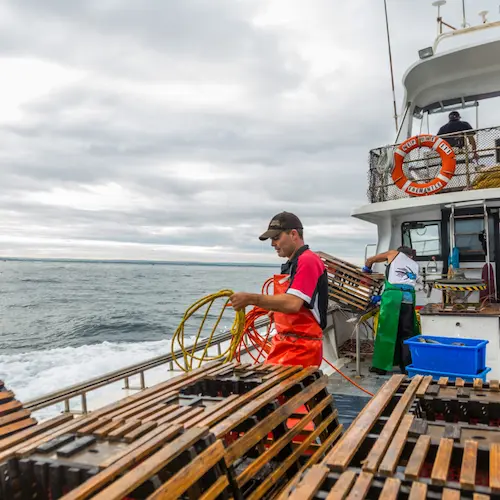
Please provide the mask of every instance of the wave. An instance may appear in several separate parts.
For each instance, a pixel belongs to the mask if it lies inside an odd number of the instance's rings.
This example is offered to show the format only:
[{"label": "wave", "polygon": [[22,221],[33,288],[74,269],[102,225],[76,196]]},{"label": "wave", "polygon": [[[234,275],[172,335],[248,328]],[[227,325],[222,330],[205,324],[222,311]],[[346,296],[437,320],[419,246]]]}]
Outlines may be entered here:
[{"label": "wave", "polygon": [[[63,388],[119,369],[146,360],[169,353],[171,349],[171,340],[166,340],[134,343],[122,343],[104,342],[99,344],[49,349],[44,351],[34,351],[17,354],[5,355],[0,354],[0,379],[4,381],[7,387],[15,392],[17,397],[21,401],[28,401]],[[58,415],[63,408],[62,404],[41,410],[35,416],[39,419],[49,418]],[[102,389],[100,395],[102,399]]]},{"label": "wave", "polygon": [[33,278],[21,278],[20,280],[21,282],[38,283],[62,283],[62,281],[58,279],[48,278],[41,279]]}]

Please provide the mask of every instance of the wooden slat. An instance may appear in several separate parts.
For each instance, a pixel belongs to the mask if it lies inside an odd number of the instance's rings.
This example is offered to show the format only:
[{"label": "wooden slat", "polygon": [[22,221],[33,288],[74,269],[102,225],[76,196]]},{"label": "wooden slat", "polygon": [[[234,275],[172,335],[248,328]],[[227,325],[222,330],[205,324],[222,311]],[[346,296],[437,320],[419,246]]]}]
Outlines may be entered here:
[{"label": "wooden slat", "polygon": [[[315,440],[324,432],[331,421],[332,414],[325,418],[315,430],[305,437],[301,443],[271,474],[267,476],[265,480],[249,495],[247,500],[260,500],[270,488],[278,482],[291,466],[297,462]],[[339,435],[341,431],[339,427],[331,433]]]},{"label": "wooden slat", "polygon": [[473,498],[473,500],[490,500],[491,497],[488,495],[481,494],[477,493],[474,493]]},{"label": "wooden slat", "polygon": [[141,421],[130,421],[111,431],[108,435],[108,439],[115,439],[120,438],[124,436],[141,425]]},{"label": "wooden slat", "polygon": [[455,386],[458,387],[464,387],[465,383],[465,382],[462,378],[458,377],[457,377],[455,381]]},{"label": "wooden slat", "polygon": [[[258,442],[265,438],[276,426],[288,418],[296,409],[310,400],[319,392],[326,387],[328,380],[328,376],[322,376],[310,385],[305,388],[248,431],[234,443],[227,448],[225,456],[226,465],[230,465]],[[217,433],[215,437],[220,437]]]},{"label": "wooden slat", "polygon": [[438,381],[438,385],[441,387],[443,387],[447,386],[448,382],[448,377],[440,377]]},{"label": "wooden slat", "polygon": [[351,461],[357,450],[376,421],[380,416],[403,381],[405,377],[404,375],[396,375],[386,382],[378,392],[368,403],[352,424],[349,429],[329,453],[324,462],[327,465],[334,470],[344,471]]},{"label": "wooden slat", "polygon": [[123,448],[115,454],[108,457],[106,459],[99,463],[99,468],[104,469],[131,453],[135,450],[146,444],[151,440],[152,442],[158,436],[167,430],[171,428],[178,429],[177,435],[181,433],[182,427],[180,426],[174,426],[167,424],[156,427],[152,430],[138,439],[131,443],[125,448]]},{"label": "wooden slat", "polygon": [[157,421],[161,418],[168,415],[174,411],[175,411],[182,407],[177,404],[170,404],[168,405],[163,405],[163,408],[148,416],[141,419],[142,423],[146,423],[150,421]]},{"label": "wooden slat", "polygon": [[475,484],[476,472],[477,460],[478,442],[471,440],[467,440],[464,445],[464,449],[460,477],[460,484],[462,488],[470,489],[474,489]]},{"label": "wooden slat", "polygon": [[432,376],[428,375],[430,376],[425,376],[422,381],[417,390],[416,395],[418,397],[423,397],[432,381]]},{"label": "wooden slat", "polygon": [[496,392],[500,391],[500,384],[499,380],[490,380],[489,383],[489,387],[492,391]]},{"label": "wooden slat", "polygon": [[3,417],[0,417],[0,427],[16,421],[22,420],[30,416],[30,411],[25,409],[18,411],[9,414]]},{"label": "wooden slat", "polygon": [[156,395],[145,402],[141,400],[133,404],[117,410],[109,415],[108,416],[114,420],[120,419],[121,420],[128,419],[134,416],[143,412],[143,411],[156,406],[159,402],[164,401],[171,397],[177,396],[179,394],[178,391],[171,391],[160,395]]},{"label": "wooden slat", "polygon": [[210,415],[196,425],[199,426],[205,426],[212,427],[217,423],[231,415],[243,406],[257,399],[261,394],[278,385],[284,378],[288,376],[286,372],[285,373],[279,374],[256,387],[236,400]]},{"label": "wooden slat", "polygon": [[187,406],[182,406],[174,405],[170,411],[166,411],[164,415],[156,416],[150,416],[144,419],[143,422],[144,423],[155,421],[161,424],[167,423],[171,422],[180,416],[190,411],[191,407]]},{"label": "wooden slat", "polygon": [[112,421],[101,427],[96,429],[93,433],[93,434],[102,438],[106,436],[112,431],[122,426],[124,422],[123,420],[112,420]]},{"label": "wooden slat", "polygon": [[217,481],[205,491],[199,499],[200,500],[216,500],[224,490],[229,486],[229,482],[227,476],[222,476],[217,479]]},{"label": "wooden slat", "polygon": [[[208,433],[208,428],[194,428],[187,431],[169,444],[167,444],[154,454],[145,459],[140,465],[124,475],[93,497],[93,500],[121,500],[129,493],[133,491],[141,484],[156,474],[184,451],[196,443],[201,438]],[[111,467],[105,470],[102,474],[107,472],[111,469],[117,469],[118,462]],[[87,497],[70,497],[63,500],[75,500]],[[100,475],[100,474],[83,484],[85,485]],[[127,460],[126,456],[123,460]]]},{"label": "wooden slat", "polygon": [[167,408],[167,404],[163,403],[160,403],[147,409],[137,414],[136,414],[132,417],[131,418],[135,420],[142,420],[154,414],[160,410]]},{"label": "wooden slat", "polygon": [[460,491],[447,488],[444,488],[443,491],[442,500],[460,500]]},{"label": "wooden slat", "polygon": [[183,425],[194,417],[202,415],[204,415],[205,409],[204,407],[191,407],[191,411],[183,415],[172,421],[173,424],[181,424]]},{"label": "wooden slat", "polygon": [[483,386],[483,380],[479,378],[475,378],[473,382],[473,388],[476,390],[482,390]]},{"label": "wooden slat", "polygon": [[410,414],[406,414],[396,432],[385,455],[379,468],[380,473],[386,475],[393,475],[395,471],[408,436],[408,432],[415,416]]},{"label": "wooden slat", "polygon": [[237,477],[237,482],[240,487],[247,483],[264,465],[268,463],[289,443],[303,430],[305,426],[318,416],[319,416],[326,406],[332,401],[332,397],[328,396],[308,413],[282,436],[277,440],[263,453],[243,470]]},{"label": "wooden slat", "polygon": [[[224,435],[247,419],[249,415],[253,415],[269,402],[275,399],[292,387],[314,373],[318,369],[314,367],[308,368],[299,370],[299,372],[276,385],[254,400],[246,398],[243,400],[250,402],[237,410],[231,412],[227,418],[212,428],[212,431],[217,438]],[[238,408],[237,400],[232,405],[228,405],[229,408]]]},{"label": "wooden slat", "polygon": [[[355,472],[348,470],[350,471],[343,472],[338,479],[326,498],[326,500],[345,500],[357,476]],[[297,498],[296,500],[301,500]]]},{"label": "wooden slat", "polygon": [[189,463],[170,479],[159,487],[156,491],[147,498],[147,500],[164,500],[178,498],[206,473],[210,469],[218,463],[224,457],[224,447],[221,441],[218,440]]},{"label": "wooden slat", "polygon": [[20,421],[0,427],[0,439],[18,432],[25,429],[35,426],[37,423],[36,419],[32,418],[27,418],[29,419],[24,419]]},{"label": "wooden slat", "polygon": [[4,408],[3,407],[3,403],[15,397],[15,396],[14,392],[10,391],[0,391],[0,406],[1,404],[0,409]]},{"label": "wooden slat", "polygon": [[8,414],[14,411],[21,410],[22,408],[22,404],[18,401],[14,399],[14,400],[8,402],[1,405],[0,406],[0,417]]},{"label": "wooden slat", "polygon": [[[125,456],[108,467],[65,495],[63,500],[83,500],[88,498],[96,492],[108,484],[133,465],[140,462],[152,452],[157,449],[180,433],[183,429],[179,426],[166,426],[165,430],[154,439],[151,439],[146,443]],[[144,470],[144,464],[153,457],[149,457],[139,466],[132,470],[140,472]],[[129,475],[124,475],[111,486],[115,485],[121,481]],[[100,495],[100,500],[110,500],[112,498]],[[122,499],[127,494],[125,493],[120,497],[114,497]],[[168,448],[170,444],[160,450],[160,452]],[[179,437],[172,442],[174,443],[178,442]],[[199,436],[203,434],[200,430]]]},{"label": "wooden slat", "polygon": [[302,479],[297,487],[289,498],[291,500],[313,499],[316,493],[321,486],[323,481],[330,471],[326,466],[316,465],[311,467]]},{"label": "wooden slat", "polygon": [[102,427],[112,421],[111,420],[110,418],[103,418],[95,421],[78,429],[77,434],[91,434],[97,429]]},{"label": "wooden slat", "polygon": [[431,482],[434,484],[444,485],[446,481],[448,476],[449,471],[449,467],[451,459],[451,455],[453,450],[453,440],[451,439],[441,438],[433,468],[431,474]]},{"label": "wooden slat", "polygon": [[415,482],[412,485],[408,499],[409,500],[425,500],[427,496],[427,484],[423,483]]},{"label": "wooden slat", "polygon": [[[413,401],[415,396],[416,391],[422,380],[423,376],[415,375],[398,402],[384,426],[379,436],[365,460],[362,467],[364,471],[375,473],[386,452],[401,421],[407,410]],[[406,430],[407,433],[409,425]]]},{"label": "wooden slat", "polygon": [[406,466],[404,475],[406,479],[416,480],[418,478],[426,457],[431,443],[431,437],[428,435],[421,435],[418,439],[416,444]]},{"label": "wooden slat", "polygon": [[73,419],[73,415],[61,415],[32,427],[23,431],[21,431],[10,437],[5,438],[0,441],[0,451],[7,450],[17,444],[24,443],[28,439],[50,429],[52,429],[68,421]]},{"label": "wooden slat", "polygon": [[490,480],[489,478],[490,488],[495,492],[500,492],[500,443],[492,443],[490,446]]},{"label": "wooden slat", "polygon": [[206,408],[205,409],[204,413],[193,417],[188,421],[184,423],[184,427],[187,429],[195,426],[199,424],[202,420],[224,408],[227,404],[231,403],[240,398],[240,395],[236,394],[233,394],[219,403],[218,403]]},{"label": "wooden slat", "polygon": [[392,478],[388,478],[385,482],[384,486],[379,497],[380,500],[397,500],[399,494],[399,490],[402,482],[398,479]]},{"label": "wooden slat", "polygon": [[364,499],[371,485],[373,478],[373,474],[365,472],[361,472],[358,477],[348,496],[347,495],[347,500],[351,500]]},{"label": "wooden slat", "polygon": [[126,442],[131,442],[137,439],[153,429],[159,424],[156,422],[148,422],[140,426],[124,435],[123,438]]}]

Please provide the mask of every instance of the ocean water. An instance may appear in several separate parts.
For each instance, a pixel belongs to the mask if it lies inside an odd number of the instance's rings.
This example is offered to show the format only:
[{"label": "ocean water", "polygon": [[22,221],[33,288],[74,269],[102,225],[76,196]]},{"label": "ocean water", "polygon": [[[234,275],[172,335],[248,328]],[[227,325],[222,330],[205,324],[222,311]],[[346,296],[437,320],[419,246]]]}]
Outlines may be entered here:
[{"label": "ocean water", "polygon": [[[170,352],[172,335],[181,320],[186,309],[196,300],[223,289],[258,292],[266,279],[279,270],[279,263],[274,267],[187,265],[183,264],[67,262],[0,261],[0,377],[16,394],[21,401],[26,401],[61,388],[116,369]],[[195,335],[200,322],[200,315],[186,326],[186,335]],[[234,316],[229,310],[220,324],[221,331],[230,327]],[[221,308],[217,304],[208,319],[214,321]]]}]

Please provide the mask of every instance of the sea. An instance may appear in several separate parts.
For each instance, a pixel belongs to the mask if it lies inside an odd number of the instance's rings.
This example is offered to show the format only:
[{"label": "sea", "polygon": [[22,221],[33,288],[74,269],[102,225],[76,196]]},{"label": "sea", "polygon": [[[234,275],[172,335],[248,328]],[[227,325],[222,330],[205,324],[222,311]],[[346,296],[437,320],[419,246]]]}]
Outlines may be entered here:
[{"label": "sea", "polygon": [[[234,265],[229,264],[213,265],[191,263],[123,262],[20,261],[2,260],[0,264],[0,377],[21,401],[26,401],[105,373],[170,352],[172,335],[180,323],[187,308],[197,300],[224,289],[238,291],[259,292],[264,282],[279,270],[279,262],[276,266]],[[186,325],[186,337],[194,338],[201,322],[202,311]],[[221,331],[230,328],[234,314],[228,309],[218,327]],[[212,306],[209,316],[214,322],[223,305],[223,299]]]}]

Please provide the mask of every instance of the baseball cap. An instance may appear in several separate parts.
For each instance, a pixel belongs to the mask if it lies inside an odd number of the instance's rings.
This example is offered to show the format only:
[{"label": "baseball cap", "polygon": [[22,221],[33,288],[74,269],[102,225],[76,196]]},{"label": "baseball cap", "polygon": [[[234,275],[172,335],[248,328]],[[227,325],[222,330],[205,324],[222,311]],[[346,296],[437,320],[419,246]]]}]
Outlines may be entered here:
[{"label": "baseball cap", "polygon": [[303,229],[302,223],[298,217],[292,213],[288,212],[281,212],[273,217],[269,223],[268,230],[258,237],[262,241],[263,241],[276,236],[282,232],[282,231],[296,229]]}]

